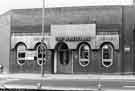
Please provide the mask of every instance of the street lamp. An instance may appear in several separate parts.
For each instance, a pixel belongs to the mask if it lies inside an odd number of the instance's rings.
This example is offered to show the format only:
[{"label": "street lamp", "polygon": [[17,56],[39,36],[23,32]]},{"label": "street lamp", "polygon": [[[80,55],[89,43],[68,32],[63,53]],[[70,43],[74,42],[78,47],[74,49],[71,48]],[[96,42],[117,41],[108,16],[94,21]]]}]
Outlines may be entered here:
[{"label": "street lamp", "polygon": [[[43,4],[42,13],[42,33],[41,46],[42,54],[42,58],[41,71],[41,75],[43,78],[44,74],[44,47],[43,49],[44,45],[44,28],[45,20],[44,22],[45,16],[45,0],[43,0]],[[46,51],[46,50],[45,49],[45,51]]]}]

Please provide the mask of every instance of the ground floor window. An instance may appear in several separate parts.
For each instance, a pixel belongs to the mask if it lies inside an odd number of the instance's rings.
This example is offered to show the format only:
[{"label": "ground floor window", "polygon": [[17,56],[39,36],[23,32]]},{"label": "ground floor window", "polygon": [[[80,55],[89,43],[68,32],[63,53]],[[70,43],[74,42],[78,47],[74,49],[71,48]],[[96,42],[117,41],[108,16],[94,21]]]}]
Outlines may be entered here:
[{"label": "ground floor window", "polygon": [[79,47],[79,61],[80,65],[84,67],[88,65],[90,61],[90,48],[88,44],[81,44]]},{"label": "ground floor window", "polygon": [[46,53],[47,49],[46,51],[47,47],[45,44],[39,44],[37,47],[37,64],[40,65],[43,63],[41,62],[45,63],[46,61]]},{"label": "ground floor window", "polygon": [[113,63],[113,48],[111,44],[104,44],[102,47],[102,65],[105,67],[110,67]]},{"label": "ground floor window", "polygon": [[26,46],[23,44],[19,44],[17,47],[17,62],[19,65],[23,65],[25,62],[26,50]]}]

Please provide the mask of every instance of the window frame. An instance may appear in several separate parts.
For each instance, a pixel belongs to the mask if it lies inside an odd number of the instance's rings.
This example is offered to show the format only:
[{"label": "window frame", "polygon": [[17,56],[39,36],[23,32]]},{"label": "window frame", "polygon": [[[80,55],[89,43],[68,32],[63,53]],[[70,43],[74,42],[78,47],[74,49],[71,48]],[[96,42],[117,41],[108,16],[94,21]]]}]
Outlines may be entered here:
[{"label": "window frame", "polygon": [[[103,45],[102,48],[102,57],[101,55],[102,61],[102,65],[107,68],[112,66],[113,65],[113,61],[114,51],[113,45],[109,44],[107,44],[107,43]],[[104,46],[109,46],[111,49],[111,58],[109,59],[104,59],[103,56],[103,50]],[[110,65],[105,65],[104,62],[110,62]],[[109,52],[109,54],[110,54],[110,53]]]},{"label": "window frame", "polygon": [[[26,60],[22,59],[22,60],[20,59],[16,61],[18,62],[17,63],[22,66],[23,65],[24,65]],[[24,60],[23,61],[25,62],[21,63],[20,62],[20,61]]]},{"label": "window frame", "polygon": [[[26,48],[25,44],[21,44],[17,45],[17,51],[16,49],[17,55],[17,64],[21,65],[20,66],[24,65],[26,60],[25,61],[26,53]],[[19,57],[20,53],[25,53],[25,56],[23,57]],[[19,49],[20,45],[22,47],[23,46],[25,48],[20,49],[22,48]],[[22,63],[19,61],[23,60],[25,62]]]},{"label": "window frame", "polygon": [[[39,61],[42,61],[42,57],[41,58],[37,56],[39,55],[39,50],[38,49],[39,47],[42,47],[43,45],[44,49],[42,49],[46,51],[47,47],[46,47],[46,44],[42,44],[41,43],[36,47],[36,57],[37,57],[37,64],[40,66],[42,65],[42,63],[40,64],[40,62]],[[43,60],[43,64],[46,64],[46,57],[43,58],[45,60]],[[44,52],[45,54],[43,54],[43,55],[46,55],[46,52]],[[41,50],[40,51],[41,51]],[[41,54],[42,55],[42,54]]]},{"label": "window frame", "polygon": [[[78,50],[79,54],[79,64],[83,67],[85,67],[89,65],[90,61],[90,51],[91,49],[89,45],[84,43],[82,43],[79,47],[79,52]],[[81,59],[81,48],[85,46],[87,46],[89,48],[87,54],[88,52],[88,59]],[[84,65],[85,64],[80,63],[82,62],[88,62],[88,63]]]}]

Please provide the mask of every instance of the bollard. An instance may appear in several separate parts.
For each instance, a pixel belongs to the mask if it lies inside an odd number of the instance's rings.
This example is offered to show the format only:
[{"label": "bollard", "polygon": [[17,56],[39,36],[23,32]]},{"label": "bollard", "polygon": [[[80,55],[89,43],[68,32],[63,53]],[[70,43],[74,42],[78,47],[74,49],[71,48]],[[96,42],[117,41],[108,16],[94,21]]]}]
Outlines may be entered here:
[{"label": "bollard", "polygon": [[2,73],[4,68],[4,67],[1,63],[0,65],[0,73]]},{"label": "bollard", "polygon": [[104,91],[102,87],[102,85],[100,79],[98,81],[98,86],[97,84],[98,88],[97,86],[97,91]]}]

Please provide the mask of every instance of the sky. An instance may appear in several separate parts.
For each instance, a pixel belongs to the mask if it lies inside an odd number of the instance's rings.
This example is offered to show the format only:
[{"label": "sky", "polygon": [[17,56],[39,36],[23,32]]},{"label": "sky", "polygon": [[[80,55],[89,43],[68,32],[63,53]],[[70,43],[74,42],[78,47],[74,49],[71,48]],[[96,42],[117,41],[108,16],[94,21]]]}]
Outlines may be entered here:
[{"label": "sky", "polygon": [[[93,6],[98,5],[118,5],[122,4],[123,5],[128,5],[126,4],[131,5],[133,2],[133,0],[45,0],[45,6],[46,8],[53,7],[62,7],[69,6],[67,7],[74,6],[89,6],[93,5],[91,6],[95,5]],[[42,1],[44,0],[0,0],[0,14],[4,13],[9,10],[13,9],[17,9],[30,8],[42,8]]]}]

